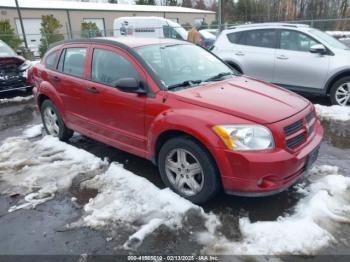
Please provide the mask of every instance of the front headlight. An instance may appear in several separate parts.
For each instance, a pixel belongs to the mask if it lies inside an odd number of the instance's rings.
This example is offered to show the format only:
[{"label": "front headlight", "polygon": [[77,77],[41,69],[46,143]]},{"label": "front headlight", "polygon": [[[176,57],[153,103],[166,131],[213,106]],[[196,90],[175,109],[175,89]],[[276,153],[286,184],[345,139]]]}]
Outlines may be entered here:
[{"label": "front headlight", "polygon": [[19,71],[22,71],[20,72],[28,70],[32,65],[33,64],[29,61],[27,60],[18,67]]},{"label": "front headlight", "polygon": [[269,129],[263,126],[259,125],[218,125],[213,127],[214,132],[221,138],[229,149],[236,150],[263,150],[270,149],[274,148],[274,140],[272,135]]}]

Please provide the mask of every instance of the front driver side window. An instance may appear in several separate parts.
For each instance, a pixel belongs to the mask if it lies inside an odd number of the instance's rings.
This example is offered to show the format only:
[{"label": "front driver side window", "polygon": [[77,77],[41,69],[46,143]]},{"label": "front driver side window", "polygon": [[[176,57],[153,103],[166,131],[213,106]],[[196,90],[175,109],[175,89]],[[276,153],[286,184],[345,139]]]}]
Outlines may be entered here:
[{"label": "front driver side window", "polygon": [[139,80],[140,76],[133,66],[127,59],[115,52],[103,49],[94,49],[92,63],[92,67],[91,80],[104,84],[109,85],[114,87],[116,82],[121,78],[135,78]]},{"label": "front driver side window", "polygon": [[288,30],[285,30],[281,31],[281,37],[280,48],[286,50],[298,51],[305,52],[309,52],[310,48],[314,45],[319,43],[315,41],[315,40],[308,36],[302,33],[296,31]]}]

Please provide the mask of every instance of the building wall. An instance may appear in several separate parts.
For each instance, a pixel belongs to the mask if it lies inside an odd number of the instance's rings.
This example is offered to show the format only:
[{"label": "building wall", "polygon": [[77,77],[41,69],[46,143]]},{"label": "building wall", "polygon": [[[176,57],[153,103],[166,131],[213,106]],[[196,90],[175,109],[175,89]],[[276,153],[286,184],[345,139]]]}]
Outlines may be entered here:
[{"label": "building wall", "polygon": [[[172,19],[177,20],[179,24],[192,24],[195,19],[204,19],[205,22],[209,24],[215,20],[215,14],[187,13],[174,13],[152,12],[130,12],[108,11],[104,11],[70,10],[69,14],[71,25],[71,30],[74,32],[80,32],[80,28],[84,18],[103,18],[105,23],[105,30],[113,30],[113,23],[114,19],[119,17],[126,16],[158,16]],[[42,15],[47,15],[52,14],[60,21],[63,26],[60,32],[68,36],[69,28],[68,13],[64,10],[50,10],[46,9],[40,10],[22,9],[22,19],[35,18],[41,18]],[[16,9],[6,8],[0,8],[0,19],[9,19],[13,28],[17,30],[15,20],[18,16]]]}]

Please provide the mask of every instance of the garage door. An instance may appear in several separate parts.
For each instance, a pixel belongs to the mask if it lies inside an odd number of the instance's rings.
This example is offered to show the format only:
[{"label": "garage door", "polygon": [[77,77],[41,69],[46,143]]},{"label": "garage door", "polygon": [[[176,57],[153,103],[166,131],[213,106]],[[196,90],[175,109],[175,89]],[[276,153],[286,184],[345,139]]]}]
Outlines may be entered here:
[{"label": "garage door", "polygon": [[[26,35],[28,45],[29,49],[33,51],[34,55],[38,56],[39,55],[38,50],[38,48],[40,44],[41,35],[40,31],[41,25],[41,20],[40,18],[36,19],[37,18],[33,19],[23,19],[23,24]],[[16,19],[16,23],[17,31],[21,39],[23,39],[23,37],[19,19]]]}]

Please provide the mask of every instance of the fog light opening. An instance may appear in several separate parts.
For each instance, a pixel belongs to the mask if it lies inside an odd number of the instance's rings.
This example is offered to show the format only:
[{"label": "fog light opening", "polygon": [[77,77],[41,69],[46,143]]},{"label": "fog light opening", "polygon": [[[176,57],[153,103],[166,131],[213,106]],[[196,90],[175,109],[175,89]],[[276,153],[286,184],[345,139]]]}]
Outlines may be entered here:
[{"label": "fog light opening", "polygon": [[257,181],[257,186],[259,186],[259,187],[263,184],[264,180],[265,179],[261,178]]}]

